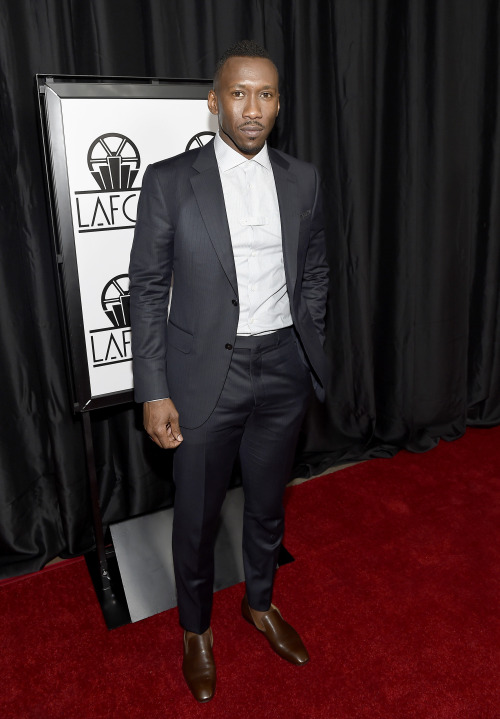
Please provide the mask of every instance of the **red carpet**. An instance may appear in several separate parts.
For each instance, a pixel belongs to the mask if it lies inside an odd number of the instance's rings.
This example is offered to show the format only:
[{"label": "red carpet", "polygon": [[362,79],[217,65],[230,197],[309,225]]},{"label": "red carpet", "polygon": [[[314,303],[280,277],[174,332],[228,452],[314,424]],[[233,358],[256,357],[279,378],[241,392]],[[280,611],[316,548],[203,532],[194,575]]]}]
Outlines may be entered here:
[{"label": "red carpet", "polygon": [[419,456],[402,452],[392,459],[374,460],[289,489],[286,546],[297,560],[278,571],[275,601],[303,635],[312,661],[301,669],[286,664],[269,650],[261,638],[238,614],[241,585],[215,594],[213,623],[218,676],[216,697],[207,705],[198,705],[190,696],[180,675],[181,637],[175,610],[110,632],[105,627],[83,560],[62,564],[22,579],[0,583],[1,638],[0,643],[0,718],[7,719],[180,719],[202,717],[222,719],[499,719],[500,715],[500,429],[469,429],[464,438]]}]

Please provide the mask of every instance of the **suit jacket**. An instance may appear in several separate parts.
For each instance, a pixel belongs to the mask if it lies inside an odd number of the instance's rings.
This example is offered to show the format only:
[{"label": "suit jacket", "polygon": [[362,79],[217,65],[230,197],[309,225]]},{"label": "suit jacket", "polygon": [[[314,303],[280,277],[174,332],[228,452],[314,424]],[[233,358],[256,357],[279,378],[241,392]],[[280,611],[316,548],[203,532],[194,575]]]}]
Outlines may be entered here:
[{"label": "suit jacket", "polygon": [[[223,194],[214,148],[212,143],[149,166],[144,176],[130,265],[130,283],[134,384],[137,403],[170,396],[178,410],[181,426],[194,429],[208,418],[216,405],[228,371],[237,329],[239,312],[237,279]],[[325,384],[324,320],[328,279],[320,198],[319,177],[315,167],[269,147],[280,210],[285,273],[292,316],[301,353],[310,369],[317,394],[322,398]],[[171,285],[172,289],[170,314],[168,308]]]}]

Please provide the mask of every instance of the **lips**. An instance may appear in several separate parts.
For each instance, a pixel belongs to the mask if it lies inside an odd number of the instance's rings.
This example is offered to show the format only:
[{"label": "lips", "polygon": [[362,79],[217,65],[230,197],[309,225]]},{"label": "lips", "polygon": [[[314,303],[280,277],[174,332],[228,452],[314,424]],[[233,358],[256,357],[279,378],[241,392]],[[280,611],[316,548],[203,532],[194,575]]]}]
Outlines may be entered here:
[{"label": "lips", "polygon": [[239,128],[241,132],[242,132],[247,136],[251,138],[255,138],[263,132],[264,128],[260,125],[245,125]]}]

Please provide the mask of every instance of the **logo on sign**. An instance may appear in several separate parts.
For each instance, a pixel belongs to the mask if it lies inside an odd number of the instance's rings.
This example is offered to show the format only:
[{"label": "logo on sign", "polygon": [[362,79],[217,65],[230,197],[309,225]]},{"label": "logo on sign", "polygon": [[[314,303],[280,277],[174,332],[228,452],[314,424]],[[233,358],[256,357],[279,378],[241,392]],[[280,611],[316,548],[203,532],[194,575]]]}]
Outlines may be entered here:
[{"label": "logo on sign", "polygon": [[193,136],[188,142],[186,146],[186,151],[204,146],[206,144],[215,137],[215,133],[211,131],[202,131]]},{"label": "logo on sign", "polygon": [[126,190],[132,188],[140,167],[140,157],[137,147],[128,137],[118,133],[108,133],[100,136],[92,143],[88,151],[87,160],[88,166],[91,173],[101,190]]},{"label": "logo on sign", "polygon": [[87,164],[91,175],[97,185],[98,189],[75,192],[75,202],[77,230],[80,233],[133,228],[136,221],[137,205],[140,189],[133,186],[139,171],[141,162],[138,148],[131,139],[120,133],[105,133],[96,138],[89,147],[87,155]]},{"label": "logo on sign", "polygon": [[104,366],[132,360],[131,345],[129,276],[125,274],[114,276],[104,287],[101,294],[101,306],[111,325],[106,327],[89,331],[90,335],[92,354],[92,362],[94,367]]}]

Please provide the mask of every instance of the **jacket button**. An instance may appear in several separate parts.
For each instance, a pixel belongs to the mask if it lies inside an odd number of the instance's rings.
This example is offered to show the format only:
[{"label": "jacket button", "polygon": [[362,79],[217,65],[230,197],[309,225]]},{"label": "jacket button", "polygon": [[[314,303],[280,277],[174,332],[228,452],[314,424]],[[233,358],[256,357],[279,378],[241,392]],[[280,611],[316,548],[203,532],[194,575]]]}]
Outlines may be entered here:
[{"label": "jacket button", "polygon": [[238,303],[236,299],[233,299],[232,302],[233,305],[236,306],[238,305]]},{"label": "jacket button", "polygon": [[228,343],[227,344],[226,342],[225,347],[228,350],[232,350],[233,348],[232,344]]}]

